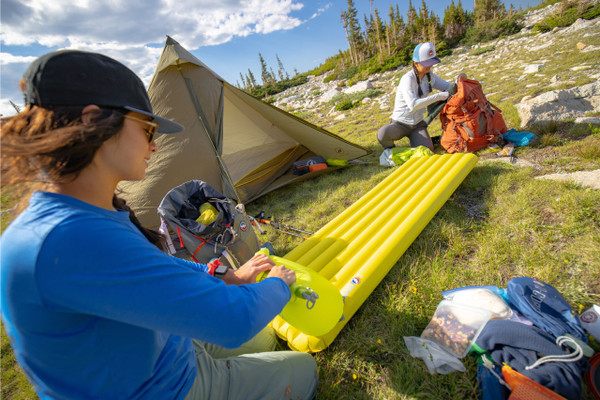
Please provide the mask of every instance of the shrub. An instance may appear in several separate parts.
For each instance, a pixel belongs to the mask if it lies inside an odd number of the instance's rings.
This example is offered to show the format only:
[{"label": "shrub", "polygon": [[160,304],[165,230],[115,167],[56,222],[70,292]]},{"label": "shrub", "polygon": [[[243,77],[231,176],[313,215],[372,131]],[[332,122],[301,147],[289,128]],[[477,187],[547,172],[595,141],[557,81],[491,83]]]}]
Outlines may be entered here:
[{"label": "shrub", "polygon": [[294,77],[289,79],[285,79],[281,81],[260,86],[255,87],[250,90],[250,94],[255,97],[261,99],[282,92],[288,88],[304,84],[308,81],[307,74],[299,74]]},{"label": "shrub", "polygon": [[326,59],[325,63],[314,69],[308,72],[307,71],[307,75],[313,75],[318,76],[324,73],[335,69],[337,64],[338,64],[339,55],[336,55]]},{"label": "shrub", "polygon": [[372,98],[382,93],[380,89],[369,89],[364,91],[348,94],[341,93],[335,96],[330,100],[329,104],[335,105],[335,109],[338,111],[346,110],[354,107],[358,105],[364,98],[368,97]]},{"label": "shrub", "polygon": [[472,25],[466,32],[464,37],[461,41],[461,44],[470,45],[495,39],[501,36],[508,36],[519,32],[522,27],[513,19],[507,19],[493,20],[488,21],[478,27]]},{"label": "shrub", "polygon": [[568,26],[575,22],[579,18],[590,20],[600,16],[600,3],[595,3],[580,1],[564,1],[555,13],[541,22],[537,23],[534,27],[534,31],[541,32],[547,32],[557,27],[563,27]]},{"label": "shrub", "polygon": [[344,71],[339,74],[337,78],[338,79],[349,79],[351,78],[358,73],[359,70],[357,66],[351,66]]},{"label": "shrub", "polygon": [[472,56],[479,55],[483,54],[487,52],[493,51],[495,50],[495,46],[491,45],[493,46],[489,46],[478,48],[468,54]]},{"label": "shrub", "polygon": [[449,46],[445,41],[441,41],[436,44],[436,55],[439,57],[446,57],[452,55],[452,51]]},{"label": "shrub", "polygon": [[338,111],[342,111],[347,110],[353,108],[354,105],[352,101],[348,98],[344,98],[338,102],[335,107],[335,110]]},{"label": "shrub", "polygon": [[335,73],[333,73],[324,78],[324,83],[327,83],[337,79],[337,74]]}]

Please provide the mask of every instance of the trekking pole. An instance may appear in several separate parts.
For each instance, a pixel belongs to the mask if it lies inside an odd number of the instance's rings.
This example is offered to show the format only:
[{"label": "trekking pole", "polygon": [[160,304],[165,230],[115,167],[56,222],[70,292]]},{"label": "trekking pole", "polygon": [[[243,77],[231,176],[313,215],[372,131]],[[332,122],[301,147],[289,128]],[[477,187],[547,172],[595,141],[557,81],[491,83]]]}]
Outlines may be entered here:
[{"label": "trekking pole", "polygon": [[306,239],[308,238],[301,234],[305,234],[309,236],[314,233],[307,231],[287,225],[281,224],[275,221],[265,219],[264,211],[261,211],[255,218],[258,222],[266,224],[281,232]]},{"label": "trekking pole", "polygon": [[[251,222],[251,224],[257,228],[261,234],[266,234],[266,231],[262,230],[260,226],[259,222],[267,223],[267,220],[258,220],[253,217],[248,216]],[[273,226],[274,229],[281,232],[292,235],[293,236],[300,237],[304,239],[307,239],[307,237],[299,235],[295,233],[288,231],[280,229],[277,227]]]}]

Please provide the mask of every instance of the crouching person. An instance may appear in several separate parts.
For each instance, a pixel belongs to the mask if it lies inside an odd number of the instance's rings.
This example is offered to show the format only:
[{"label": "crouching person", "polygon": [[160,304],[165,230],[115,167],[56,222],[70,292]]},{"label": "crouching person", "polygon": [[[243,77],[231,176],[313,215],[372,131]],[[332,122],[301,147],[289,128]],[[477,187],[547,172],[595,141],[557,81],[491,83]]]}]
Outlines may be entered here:
[{"label": "crouching person", "polygon": [[[411,147],[424,146],[433,151],[433,144],[425,123],[423,119],[428,105],[441,100],[446,100],[449,96],[448,91],[452,84],[444,80],[431,71],[432,66],[441,61],[436,55],[434,44],[429,43],[422,43],[414,47],[412,69],[403,75],[397,88],[394,107],[390,124],[383,126],[378,130],[377,139],[384,149],[395,147],[394,142],[405,137],[409,138]],[[433,89],[439,90],[439,93],[432,94]]]}]

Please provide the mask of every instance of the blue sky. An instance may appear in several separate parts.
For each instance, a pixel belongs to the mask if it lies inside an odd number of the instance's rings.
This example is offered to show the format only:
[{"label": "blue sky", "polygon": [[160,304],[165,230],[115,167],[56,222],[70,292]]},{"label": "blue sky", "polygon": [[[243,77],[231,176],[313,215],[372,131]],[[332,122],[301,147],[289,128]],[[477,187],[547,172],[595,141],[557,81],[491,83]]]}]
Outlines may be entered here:
[{"label": "blue sky", "polygon": [[[340,17],[341,11],[347,9],[347,0],[64,0],[1,0],[0,46],[0,113],[4,115],[15,114],[9,100],[22,106],[22,96],[18,88],[18,81],[30,62],[38,56],[53,50],[69,48],[101,52],[122,62],[135,71],[145,83],[149,83],[167,35],[171,36],[217,73],[232,84],[240,83],[240,72],[245,76],[249,69],[260,80],[259,52],[269,67],[278,72],[277,55],[288,73],[305,72],[320,65],[326,58],[348,48]],[[390,5],[398,4],[400,12],[405,15],[409,1],[373,0],[372,5],[378,9],[381,17],[386,19]],[[427,7],[442,19],[450,0],[426,0]],[[367,0],[354,0],[362,24],[363,15],[371,13],[371,2]],[[539,0],[506,0],[505,5],[525,8],[540,4]],[[474,0],[466,0],[461,2],[465,9],[472,10]],[[412,2],[417,9],[422,1],[416,0]]]}]

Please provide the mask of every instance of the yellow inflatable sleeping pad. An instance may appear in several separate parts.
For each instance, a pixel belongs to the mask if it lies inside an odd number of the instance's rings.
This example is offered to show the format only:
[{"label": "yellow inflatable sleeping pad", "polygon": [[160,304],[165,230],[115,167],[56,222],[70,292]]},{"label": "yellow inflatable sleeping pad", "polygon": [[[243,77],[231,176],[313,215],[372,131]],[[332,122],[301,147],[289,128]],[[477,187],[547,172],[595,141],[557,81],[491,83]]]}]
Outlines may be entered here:
[{"label": "yellow inflatable sleeping pad", "polygon": [[477,162],[477,157],[471,153],[438,155],[413,158],[409,160],[348,208],[305,241],[287,254],[283,258],[311,269],[331,282],[340,292],[344,299],[343,316],[330,331],[319,336],[311,336],[297,329],[278,316],[271,323],[279,337],[287,341],[290,349],[306,352],[318,352],[328,347],[366,299],[469,173]]}]

